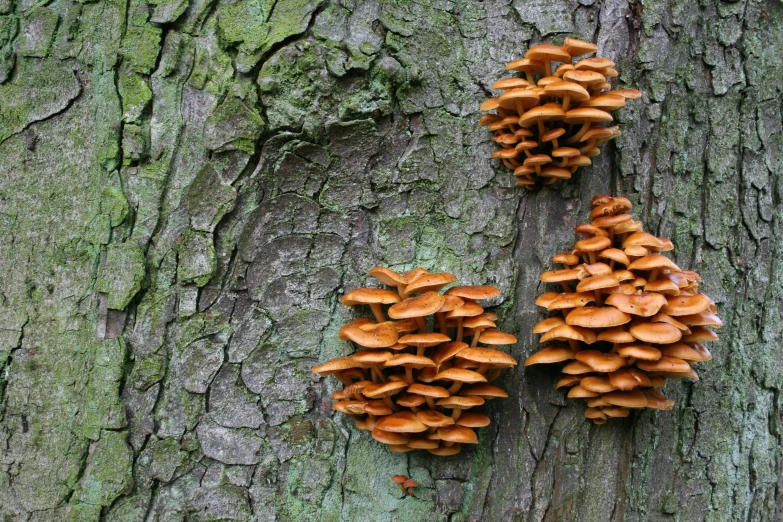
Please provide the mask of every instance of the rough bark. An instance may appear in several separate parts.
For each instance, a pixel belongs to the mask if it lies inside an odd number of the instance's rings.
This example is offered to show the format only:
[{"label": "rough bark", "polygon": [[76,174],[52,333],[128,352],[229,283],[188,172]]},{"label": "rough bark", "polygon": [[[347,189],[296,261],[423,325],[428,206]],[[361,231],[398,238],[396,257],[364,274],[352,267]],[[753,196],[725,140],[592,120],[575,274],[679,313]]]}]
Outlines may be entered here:
[{"label": "rough bark", "polygon": [[[99,2],[0,0],[0,426],[0,519],[11,521],[335,520],[528,521],[781,520],[781,429],[783,257],[783,120],[781,116],[783,5],[779,1],[551,0],[456,2],[285,0],[106,0]],[[669,382],[664,391],[678,402],[673,412],[647,412],[597,427],[583,420],[583,406],[553,390],[555,371],[517,369],[501,379],[512,396],[487,407],[494,423],[480,434],[480,445],[454,458],[392,454],[329,409],[335,382],[313,378],[310,367],[347,350],[335,333],[354,313],[338,304],[340,294],[367,281],[365,271],[376,265],[451,271],[466,283],[496,283],[504,292],[495,304],[504,328],[521,338],[512,353],[521,361],[537,348],[529,329],[542,315],[532,304],[551,255],[572,245],[572,227],[585,217],[592,195],[609,192],[630,197],[647,229],[674,238],[676,263],[703,273],[705,292],[716,299],[726,325],[699,382]],[[565,34],[596,41],[618,64],[622,84],[642,89],[644,98],[617,112],[623,136],[573,179],[531,194],[515,189],[510,173],[488,157],[494,146],[478,123],[478,106],[508,62],[544,38],[559,41]],[[390,476],[407,473],[422,484],[414,497],[402,498]]]}]

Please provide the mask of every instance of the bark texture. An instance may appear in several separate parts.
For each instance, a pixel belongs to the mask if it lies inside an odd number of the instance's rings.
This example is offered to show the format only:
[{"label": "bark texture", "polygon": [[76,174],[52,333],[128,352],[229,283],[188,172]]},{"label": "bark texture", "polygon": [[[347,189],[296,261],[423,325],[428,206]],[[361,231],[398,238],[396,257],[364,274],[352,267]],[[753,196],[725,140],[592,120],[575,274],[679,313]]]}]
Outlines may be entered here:
[{"label": "bark texture", "polygon": [[[513,0],[457,1],[211,0],[0,0],[0,521],[540,521],[773,521],[783,517],[781,427],[783,372],[783,117],[783,4],[776,0]],[[703,273],[705,292],[717,301],[726,325],[699,382],[669,382],[664,392],[678,402],[673,412],[647,412],[597,427],[583,420],[583,406],[553,390],[556,370],[518,368],[501,379],[511,397],[486,407],[494,423],[480,433],[480,445],[452,458],[392,454],[329,409],[335,381],[315,379],[309,368],[348,349],[335,334],[354,313],[339,304],[341,294],[366,282],[366,270],[380,264],[403,270],[419,266],[456,273],[465,284],[494,283],[504,291],[496,303],[502,328],[520,337],[512,353],[520,362],[537,348],[529,329],[540,319],[538,276],[554,253],[571,247],[573,226],[584,220],[596,192],[629,196],[647,229],[674,239],[676,263]],[[478,123],[478,106],[507,63],[541,40],[561,41],[565,34],[596,41],[621,70],[621,84],[642,89],[644,97],[616,113],[624,135],[573,179],[530,194],[514,188],[512,174],[489,156],[494,146]],[[389,477],[399,472],[419,481],[415,497],[403,498]]]}]

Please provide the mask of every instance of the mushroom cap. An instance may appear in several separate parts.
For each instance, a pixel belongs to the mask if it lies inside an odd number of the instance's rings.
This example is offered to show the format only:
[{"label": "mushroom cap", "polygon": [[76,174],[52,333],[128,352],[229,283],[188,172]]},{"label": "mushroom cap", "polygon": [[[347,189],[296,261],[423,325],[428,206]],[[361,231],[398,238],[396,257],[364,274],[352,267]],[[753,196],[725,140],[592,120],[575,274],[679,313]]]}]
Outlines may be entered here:
[{"label": "mushroom cap", "polygon": [[550,345],[529,356],[525,361],[523,365],[528,366],[536,364],[544,364],[555,363],[574,359],[574,353],[568,346],[558,345]]},{"label": "mushroom cap", "polygon": [[404,483],[407,479],[408,478],[404,475],[395,475],[392,477],[392,481],[396,483],[400,484]]},{"label": "mushroom cap", "polygon": [[421,405],[425,402],[425,398],[423,396],[411,394],[406,393],[400,396],[397,400],[397,404],[404,407],[417,407]]},{"label": "mushroom cap", "polygon": [[554,76],[561,78],[563,77],[565,73],[569,71],[574,70],[574,66],[572,64],[568,63],[564,63],[558,67],[554,72]]},{"label": "mushroom cap", "polygon": [[[707,351],[700,344],[701,350],[697,349],[684,343],[674,343],[661,348],[661,353],[665,356],[685,360],[685,361],[700,362],[706,360],[704,351]],[[708,351],[705,353],[711,358]]]},{"label": "mushroom cap", "polygon": [[479,396],[450,396],[450,397],[437,400],[436,405],[446,408],[457,409],[467,409],[484,404],[485,400]]},{"label": "mushroom cap", "polygon": [[603,69],[607,68],[614,67],[615,63],[611,60],[607,58],[597,57],[593,57],[580,60],[575,65],[575,69],[583,69],[594,70]]},{"label": "mushroom cap", "polygon": [[543,333],[555,327],[560,325],[565,324],[564,320],[558,317],[552,317],[543,320],[536,324],[532,329],[532,333],[536,334]]},{"label": "mushroom cap", "polygon": [[549,305],[560,297],[561,293],[555,292],[546,292],[538,297],[535,302],[536,305],[544,307],[548,307]]},{"label": "mushroom cap", "polygon": [[477,372],[471,370],[460,368],[450,368],[436,374],[433,380],[448,380],[456,382],[470,383],[481,382],[486,382],[487,380],[485,376]]},{"label": "mushroom cap", "polygon": [[467,348],[460,351],[456,356],[459,358],[490,365],[494,367],[507,368],[512,367],[517,365],[517,361],[510,355],[498,350],[490,348]]},{"label": "mushroom cap", "polygon": [[494,286],[486,285],[480,286],[455,286],[446,291],[446,295],[453,295],[462,298],[476,300],[490,299],[500,295],[500,290]]},{"label": "mushroom cap", "polygon": [[511,78],[506,78],[496,81],[492,86],[492,90],[504,90],[514,88],[523,87],[527,87],[530,83],[526,80],[521,78],[515,77],[509,77]]},{"label": "mushroom cap", "polygon": [[610,91],[606,94],[613,94],[625,97],[627,99],[636,99],[640,98],[642,94],[639,90],[633,89],[619,89],[617,90]]},{"label": "mushroom cap", "polygon": [[412,332],[418,329],[418,325],[415,319],[406,319],[390,322],[390,325],[399,333],[407,333]]},{"label": "mushroom cap", "polygon": [[539,279],[543,282],[552,282],[573,281],[578,280],[581,270],[574,268],[569,269],[559,269],[542,273]]},{"label": "mushroom cap", "polygon": [[426,385],[418,383],[414,383],[407,388],[407,393],[430,397],[436,397],[440,398],[447,397],[450,395],[447,389],[439,386],[434,386]]},{"label": "mushroom cap", "polygon": [[622,107],[626,105],[626,99],[621,96],[609,94],[605,94],[591,98],[586,102],[581,103],[580,107],[597,108],[607,110],[614,110]]},{"label": "mushroom cap", "polygon": [[463,412],[460,416],[456,423],[459,426],[463,426],[469,428],[479,428],[484,427],[490,424],[490,420],[487,416],[480,413],[468,412]]},{"label": "mushroom cap", "polygon": [[614,136],[615,134],[611,127],[606,127],[596,126],[588,129],[579,140],[581,142],[586,142],[593,138],[599,141],[605,140],[610,138]]},{"label": "mushroom cap", "polygon": [[598,408],[594,407],[590,407],[585,410],[585,417],[591,419],[592,419],[598,423],[603,423],[599,421],[605,422],[607,416]]},{"label": "mushroom cap", "polygon": [[519,118],[519,125],[525,128],[529,128],[534,124],[540,121],[557,121],[565,118],[566,114],[559,106],[537,106],[539,107],[534,107],[527,111]]},{"label": "mushroom cap", "polygon": [[558,138],[567,132],[562,128],[554,128],[544,134],[541,138],[542,142],[548,142]]},{"label": "mushroom cap", "polygon": [[521,72],[544,73],[544,62],[540,60],[527,58],[523,58],[510,62],[506,66],[506,70],[513,70]]},{"label": "mushroom cap", "polygon": [[603,395],[603,399],[610,404],[627,408],[643,408],[647,406],[647,399],[643,392],[639,390],[632,390],[630,391],[614,391]]},{"label": "mushroom cap", "polygon": [[575,157],[580,155],[580,151],[578,149],[570,147],[560,147],[552,150],[552,156],[558,158],[570,158]]},{"label": "mushroom cap", "polygon": [[399,338],[398,342],[402,344],[428,347],[429,346],[434,346],[442,343],[451,341],[450,337],[444,334],[436,332],[427,332],[423,333],[418,333],[408,334]]},{"label": "mushroom cap", "polygon": [[[569,387],[578,384],[583,377],[581,377],[578,375],[567,375],[558,380],[556,384],[556,389],[563,387]],[[583,363],[578,363],[581,364]]]},{"label": "mushroom cap", "polygon": [[357,367],[366,367],[370,365],[381,364],[391,358],[393,354],[390,352],[382,350],[362,350],[354,353],[352,356]]},{"label": "mushroom cap", "polygon": [[597,339],[600,341],[605,341],[617,344],[618,343],[632,343],[637,341],[626,328],[619,326],[615,327],[609,328],[599,333]]},{"label": "mushroom cap", "polygon": [[649,388],[642,390],[648,401],[648,408],[666,411],[671,410],[674,405],[674,401],[668,399],[658,390]]},{"label": "mushroom cap", "polygon": [[685,373],[687,373],[692,370],[688,362],[674,357],[662,356],[661,358],[655,361],[637,361],[636,366],[643,370],[651,372]]},{"label": "mushroom cap", "polygon": [[597,393],[607,393],[616,389],[610,382],[608,377],[588,376],[581,379],[580,384],[581,387],[586,390]]},{"label": "mushroom cap", "polygon": [[638,343],[633,343],[631,344],[627,344],[622,346],[617,349],[618,354],[626,357],[639,359],[640,360],[649,360],[654,361],[660,359],[662,355],[660,350],[649,345]]},{"label": "mushroom cap", "polygon": [[593,293],[589,292],[578,292],[574,293],[565,293],[559,294],[559,297],[551,302],[547,307],[548,310],[561,310],[586,306],[589,302],[595,302],[595,297]]},{"label": "mushroom cap", "polygon": [[470,317],[481,315],[484,311],[482,307],[476,303],[471,301],[466,301],[464,304],[447,313],[446,316],[447,318]]},{"label": "mushroom cap", "polygon": [[564,49],[558,46],[547,44],[540,44],[529,48],[524,57],[533,60],[543,60],[547,59],[553,61],[571,63],[571,55]]},{"label": "mushroom cap", "polygon": [[626,417],[630,414],[630,409],[618,406],[608,406],[606,407],[602,407],[601,411],[609,417],[617,418],[621,418]]},{"label": "mushroom cap", "polygon": [[342,413],[351,414],[364,414],[366,401],[350,400],[344,400],[333,403],[332,408],[333,409]]},{"label": "mushroom cap", "polygon": [[[438,447],[439,443],[437,440],[431,440],[424,436],[412,436],[408,442],[408,447],[415,449],[434,449]],[[409,487],[418,487],[418,483],[408,483],[411,481],[406,481],[403,485],[406,489]]]},{"label": "mushroom cap", "polygon": [[708,349],[699,343],[693,343],[692,348],[698,353],[702,356],[702,361],[707,361],[712,359],[712,356]]},{"label": "mushroom cap", "polygon": [[[632,219],[631,214],[618,214],[611,216],[602,216],[594,219],[592,224],[598,227],[612,227],[617,225],[628,221]],[[613,249],[618,252],[622,252],[618,249]]]},{"label": "mushroom cap", "polygon": [[598,45],[580,40],[567,37],[564,41],[563,48],[569,53],[571,57],[576,57],[593,53],[598,51]]},{"label": "mushroom cap", "polygon": [[584,270],[591,276],[598,276],[613,275],[612,268],[608,265],[602,262],[595,262],[597,263],[587,264],[583,265]]},{"label": "mushroom cap", "polygon": [[650,254],[636,260],[631,263],[628,267],[629,270],[650,270],[658,268],[664,268],[679,272],[680,268],[673,262],[671,260],[660,254]]},{"label": "mushroom cap", "polygon": [[614,388],[625,391],[634,389],[640,387],[651,386],[651,379],[642,370],[631,367],[624,367],[626,368],[621,368],[609,374],[609,381]]},{"label": "mushroom cap", "polygon": [[405,366],[410,366],[414,368],[435,367],[435,363],[429,358],[424,356],[420,356],[408,353],[403,353],[394,355],[384,363],[384,367]]},{"label": "mushroom cap", "polygon": [[586,306],[581,308],[576,308],[569,313],[566,318],[566,324],[580,326],[588,328],[607,328],[622,325],[631,321],[631,316],[613,307],[598,307]]},{"label": "mushroom cap", "polygon": [[423,410],[416,413],[417,419],[428,427],[442,427],[452,425],[455,423],[454,419],[439,412],[434,410]]},{"label": "mushroom cap", "polygon": [[[575,254],[567,253],[560,253],[562,254],[557,254],[552,258],[552,262],[561,264],[574,265],[578,264],[580,260]],[[562,128],[558,130],[563,130]]]},{"label": "mushroom cap", "polygon": [[545,342],[553,340],[557,340],[566,341],[573,340],[585,342],[587,344],[592,344],[597,340],[597,336],[592,330],[577,326],[573,326],[565,324],[551,329],[541,337],[540,342]]},{"label": "mushroom cap", "polygon": [[463,320],[463,327],[468,329],[481,328],[496,328],[496,323],[487,318],[482,315],[477,316],[469,317]]},{"label": "mushroom cap", "polygon": [[377,325],[377,323],[371,319],[367,318],[359,318],[341,327],[338,333],[338,338],[341,340],[349,340],[349,338],[345,335],[345,331],[367,325]]},{"label": "mushroom cap", "polygon": [[563,179],[570,179],[572,174],[569,170],[561,167],[555,167],[551,166],[544,168],[541,172],[541,176],[551,178],[552,180]]},{"label": "mushroom cap", "polygon": [[396,433],[419,433],[427,430],[427,426],[419,421],[415,413],[408,411],[401,411],[383,417],[377,421],[376,428],[387,432]]},{"label": "mushroom cap", "polygon": [[449,442],[477,444],[478,442],[477,437],[474,431],[467,427],[459,425],[455,425],[450,427],[438,428],[437,432],[440,439]]},{"label": "mushroom cap", "polygon": [[605,353],[595,350],[582,350],[574,354],[577,360],[587,365],[595,371],[607,373],[614,371],[624,366],[628,360],[624,357],[616,354]]},{"label": "mushroom cap", "polygon": [[509,345],[517,343],[517,339],[514,335],[494,329],[488,329],[482,331],[479,338],[479,342],[490,345]]},{"label": "mushroom cap", "polygon": [[459,453],[461,449],[461,444],[455,444],[451,446],[440,446],[434,449],[428,449],[427,451],[432,454],[439,456],[445,457],[454,455]]},{"label": "mushroom cap", "polygon": [[590,93],[583,87],[577,83],[567,81],[558,80],[558,81],[551,83],[545,86],[544,91],[548,95],[560,98],[561,97],[569,96],[572,101],[583,102],[590,100]]},{"label": "mushroom cap", "polygon": [[401,433],[391,432],[380,429],[376,426],[372,431],[372,437],[379,442],[391,445],[402,445],[407,443],[411,436],[407,433]]},{"label": "mushroom cap", "polygon": [[703,294],[698,293],[693,295],[689,295],[685,294],[666,298],[666,302],[660,311],[672,316],[684,316],[701,313],[709,308],[711,303],[710,298]]},{"label": "mushroom cap", "polygon": [[464,300],[456,296],[450,295],[443,295],[445,300],[443,305],[438,311],[438,313],[445,313],[451,311],[456,308],[464,304]]},{"label": "mushroom cap", "polygon": [[578,284],[576,288],[577,292],[584,292],[616,287],[620,284],[615,277],[611,275],[607,275],[605,276],[591,276],[584,279]]},{"label": "mushroom cap", "polygon": [[629,295],[615,293],[606,298],[605,303],[614,307],[623,312],[644,317],[654,316],[665,305],[667,301],[665,297],[656,293],[645,293]]},{"label": "mushroom cap", "polygon": [[360,345],[367,348],[384,348],[392,346],[398,342],[398,333],[391,323],[387,322],[375,325],[370,323],[358,327],[352,326],[341,329],[343,336]]},{"label": "mushroom cap", "polygon": [[408,383],[403,380],[396,381],[390,380],[389,382],[380,384],[369,385],[363,389],[362,394],[366,397],[375,399],[379,399],[384,397],[393,395],[399,393],[408,387]]},{"label": "mushroom cap", "polygon": [[394,411],[384,402],[380,400],[378,401],[370,401],[365,405],[364,412],[371,415],[382,416],[386,415],[390,415]]},{"label": "mushroom cap", "polygon": [[460,342],[450,342],[452,343],[445,344],[441,346],[433,353],[431,358],[435,364],[439,366],[443,362],[452,358],[462,350],[469,347],[468,343]]},{"label": "mushroom cap", "polygon": [[[661,312],[649,318],[650,322],[662,322],[670,324],[674,326],[680,330],[684,333],[690,333],[690,330],[687,325],[668,315]],[[681,316],[680,319],[682,319],[688,316]]]},{"label": "mushroom cap", "polygon": [[589,86],[606,81],[604,75],[596,71],[582,70],[578,70],[575,68],[564,73],[562,77],[568,81],[575,82]]},{"label": "mushroom cap", "polygon": [[580,252],[591,252],[603,250],[612,246],[612,241],[608,237],[596,236],[577,241],[574,248]]},{"label": "mushroom cap", "polygon": [[641,322],[630,325],[629,331],[632,335],[641,341],[653,344],[669,344],[679,341],[682,337],[682,332],[676,327],[670,324],[662,322]]},{"label": "mushroom cap", "polygon": [[586,364],[579,361],[573,361],[563,366],[561,372],[567,375],[579,375],[588,373],[592,373],[594,371],[591,367]]},{"label": "mushroom cap", "polygon": [[499,122],[502,118],[496,114],[485,114],[480,117],[479,122],[480,126],[487,126],[493,123]]},{"label": "mushroom cap", "polygon": [[686,342],[697,342],[714,341],[719,339],[716,333],[706,328],[697,326],[691,329],[691,334],[684,335],[681,341]]},{"label": "mushroom cap", "polygon": [[414,292],[424,293],[425,292],[438,290],[446,285],[456,281],[456,276],[448,273],[431,273],[427,274],[424,274],[404,287],[404,294],[410,294]]},{"label": "mushroom cap", "polygon": [[485,111],[494,110],[498,109],[499,105],[498,99],[493,97],[488,99],[481,103],[480,110]]},{"label": "mushroom cap", "polygon": [[524,165],[529,166],[543,165],[551,162],[552,158],[545,154],[538,154],[527,157],[524,161]]},{"label": "mushroom cap", "polygon": [[405,274],[399,274],[396,272],[387,268],[378,266],[370,270],[368,273],[384,284],[390,286],[396,286],[402,284],[406,284],[410,283],[412,279],[421,275],[423,269],[418,269]]},{"label": "mushroom cap", "polygon": [[359,288],[344,295],[341,301],[343,305],[352,306],[362,304],[387,304],[398,303],[401,299],[398,293],[391,290],[372,288]]},{"label": "mushroom cap", "polygon": [[642,231],[638,231],[631,234],[624,239],[622,246],[626,248],[630,246],[642,246],[654,249],[658,249],[664,246],[660,239],[653,235]]},{"label": "mushroom cap", "polygon": [[398,303],[391,306],[388,311],[388,315],[393,319],[404,319],[409,318],[422,317],[436,313],[442,307],[445,302],[445,298],[437,292],[430,291],[415,297],[408,298]]},{"label": "mushroom cap", "polygon": [[[574,233],[583,235],[588,236],[599,236],[603,237],[608,238],[608,232],[603,229],[590,224],[585,224],[583,223],[574,228]],[[576,249],[575,252],[579,252]]]},{"label": "mushroom cap", "polygon": [[576,109],[572,109],[566,112],[563,120],[567,123],[574,124],[588,122],[594,122],[613,121],[612,115],[599,109],[589,108],[578,108]]},{"label": "mushroom cap", "polygon": [[346,357],[341,357],[330,360],[323,364],[313,368],[312,372],[324,375],[328,375],[336,372],[355,367],[355,363],[351,355]]},{"label": "mushroom cap", "polygon": [[523,108],[527,109],[536,105],[539,103],[540,98],[538,93],[531,89],[523,88],[514,88],[506,91],[498,98],[499,106],[508,109],[515,109],[518,103],[522,104]]},{"label": "mushroom cap", "polygon": [[480,383],[464,386],[461,388],[460,393],[466,396],[478,396],[486,399],[490,399],[498,397],[504,398],[508,398],[508,393],[496,386],[484,383]]},{"label": "mushroom cap", "polygon": [[587,390],[580,385],[576,385],[570,389],[567,395],[570,398],[591,398],[599,396],[601,394],[591,391]]}]

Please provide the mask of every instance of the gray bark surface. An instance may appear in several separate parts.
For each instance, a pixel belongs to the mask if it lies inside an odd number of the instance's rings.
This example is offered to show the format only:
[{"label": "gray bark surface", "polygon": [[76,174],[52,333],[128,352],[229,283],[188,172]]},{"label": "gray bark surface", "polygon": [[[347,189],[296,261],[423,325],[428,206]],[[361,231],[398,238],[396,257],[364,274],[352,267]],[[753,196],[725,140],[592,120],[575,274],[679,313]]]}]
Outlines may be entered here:
[{"label": "gray bark surface", "polygon": [[[783,518],[782,478],[783,172],[783,3],[773,0],[654,0],[374,1],[290,0],[0,0],[0,403],[0,520],[7,521],[607,521],[771,521]],[[715,299],[725,325],[698,382],[670,381],[663,391],[677,402],[673,412],[648,411],[598,427],[584,420],[583,405],[554,390],[557,369],[519,368],[498,381],[511,395],[485,407],[493,423],[481,431],[478,445],[453,458],[391,453],[330,408],[336,381],[315,378],[309,368],[348,351],[336,331],[356,313],[339,304],[342,293],[369,282],[366,271],[377,265],[453,272],[465,284],[496,284],[504,293],[494,303],[503,329],[519,336],[511,352],[520,362],[538,348],[530,328],[544,315],[533,305],[552,254],[572,248],[574,226],[586,219],[590,198],[599,192],[628,196],[648,231],[674,239],[674,261],[703,275],[703,291]],[[561,42],[566,34],[596,42],[621,72],[619,84],[641,89],[645,96],[615,113],[623,135],[573,179],[531,194],[515,188],[512,174],[489,156],[494,146],[478,123],[478,107],[508,62],[539,41]],[[402,497],[390,477],[400,472],[421,483],[414,497]]]}]

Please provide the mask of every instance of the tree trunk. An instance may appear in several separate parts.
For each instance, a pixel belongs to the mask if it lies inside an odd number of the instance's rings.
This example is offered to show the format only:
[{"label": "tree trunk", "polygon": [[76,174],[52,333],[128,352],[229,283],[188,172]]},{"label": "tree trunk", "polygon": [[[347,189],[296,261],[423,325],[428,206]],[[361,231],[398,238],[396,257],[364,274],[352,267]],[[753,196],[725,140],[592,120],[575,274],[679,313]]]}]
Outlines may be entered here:
[{"label": "tree trunk", "polygon": [[[320,0],[106,0],[100,2],[0,0],[0,380],[0,520],[255,521],[533,521],[782,520],[781,423],[783,272],[783,117],[783,4],[777,1],[549,0],[462,2],[339,2]],[[677,402],[673,412],[647,411],[597,427],[583,418],[584,406],[554,390],[557,370],[520,367],[498,381],[511,395],[484,408],[493,423],[479,433],[479,445],[453,458],[391,453],[330,408],[336,381],[311,375],[313,365],[351,350],[337,339],[337,330],[355,314],[338,302],[344,292],[368,282],[367,270],[377,265],[450,271],[466,284],[494,283],[504,291],[496,309],[503,329],[520,337],[512,352],[520,362],[538,348],[530,329],[543,315],[532,303],[543,290],[537,278],[554,254],[572,247],[574,226],[586,219],[590,198],[601,192],[629,196],[648,231],[673,238],[678,265],[700,271],[726,325],[699,382],[669,381],[664,392]],[[478,123],[479,107],[506,64],[540,41],[561,42],[565,34],[596,42],[622,73],[617,84],[639,88],[645,95],[616,113],[623,135],[571,180],[531,193],[515,188],[512,174],[489,155],[495,147]],[[419,481],[414,497],[403,497],[390,477],[399,472]]]}]

